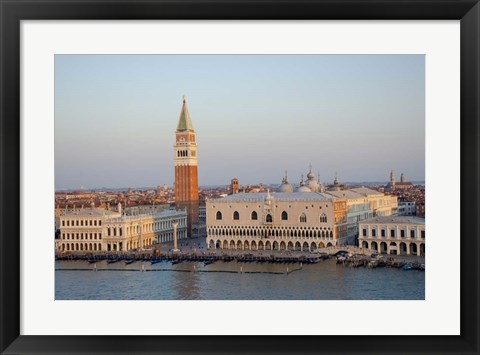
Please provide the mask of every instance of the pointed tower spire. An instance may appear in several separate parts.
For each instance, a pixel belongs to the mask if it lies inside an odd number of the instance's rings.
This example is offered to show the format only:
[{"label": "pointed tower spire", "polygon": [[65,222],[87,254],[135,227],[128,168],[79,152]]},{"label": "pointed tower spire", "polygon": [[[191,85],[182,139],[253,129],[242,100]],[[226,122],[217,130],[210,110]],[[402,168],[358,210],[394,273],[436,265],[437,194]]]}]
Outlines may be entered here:
[{"label": "pointed tower spire", "polygon": [[177,126],[177,131],[194,131],[193,125],[190,116],[186,102],[186,98],[184,94],[183,99],[183,103]]}]

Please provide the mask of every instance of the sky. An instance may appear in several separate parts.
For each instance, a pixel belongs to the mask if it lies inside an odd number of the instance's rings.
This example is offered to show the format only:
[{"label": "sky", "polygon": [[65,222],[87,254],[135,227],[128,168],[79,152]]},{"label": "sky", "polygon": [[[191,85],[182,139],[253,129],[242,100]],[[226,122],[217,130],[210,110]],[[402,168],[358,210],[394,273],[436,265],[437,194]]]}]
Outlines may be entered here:
[{"label": "sky", "polygon": [[142,187],[162,185],[173,186],[174,177],[173,152],[176,128],[184,94],[196,133],[198,152],[199,186],[227,185],[233,177],[238,178],[241,185],[280,183],[286,170],[290,182],[298,184],[302,174],[308,173],[310,163],[314,174],[320,173],[321,182],[332,183],[336,172],[340,182],[388,181],[391,169],[399,176],[403,171],[408,181],[425,180],[425,60],[423,55],[55,55],[55,189]]}]

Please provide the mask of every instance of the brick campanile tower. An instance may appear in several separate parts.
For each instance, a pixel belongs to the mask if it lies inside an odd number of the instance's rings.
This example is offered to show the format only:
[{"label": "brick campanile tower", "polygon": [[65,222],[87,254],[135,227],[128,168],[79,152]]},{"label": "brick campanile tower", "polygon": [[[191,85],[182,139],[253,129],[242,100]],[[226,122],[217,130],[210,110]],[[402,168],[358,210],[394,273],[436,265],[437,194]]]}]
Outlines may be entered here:
[{"label": "brick campanile tower", "polygon": [[187,232],[189,237],[195,237],[198,231],[199,211],[198,176],[197,153],[197,145],[195,139],[195,133],[187,106],[185,96],[183,96],[183,102],[179,119],[176,131],[176,142],[174,146],[175,185],[176,209],[186,209],[188,214],[187,219]]}]

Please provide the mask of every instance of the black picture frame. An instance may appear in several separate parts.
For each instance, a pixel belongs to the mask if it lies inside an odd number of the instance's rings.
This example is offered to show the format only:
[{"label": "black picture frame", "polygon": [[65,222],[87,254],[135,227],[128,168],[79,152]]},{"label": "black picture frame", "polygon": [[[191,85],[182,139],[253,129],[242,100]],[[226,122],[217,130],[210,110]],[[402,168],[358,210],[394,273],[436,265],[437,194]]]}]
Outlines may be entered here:
[{"label": "black picture frame", "polygon": [[[326,353],[351,354],[363,353],[376,354],[385,353],[479,354],[479,317],[479,216],[478,212],[479,190],[479,150],[480,24],[480,6],[477,0],[322,0],[149,0],[145,1],[125,0],[121,1],[105,0],[94,1],[82,0],[0,0],[1,35],[0,46],[1,72],[0,83],[1,91],[0,150],[1,162],[0,185],[1,206],[0,211],[0,287],[1,291],[0,314],[0,349],[3,354],[94,354],[112,353],[117,354],[222,354],[279,354]],[[324,19],[373,20],[444,20],[453,19],[461,21],[461,288],[461,336],[453,336],[202,336],[20,336],[20,105],[20,20],[48,20],[208,19],[237,20],[241,19],[292,20]]]}]

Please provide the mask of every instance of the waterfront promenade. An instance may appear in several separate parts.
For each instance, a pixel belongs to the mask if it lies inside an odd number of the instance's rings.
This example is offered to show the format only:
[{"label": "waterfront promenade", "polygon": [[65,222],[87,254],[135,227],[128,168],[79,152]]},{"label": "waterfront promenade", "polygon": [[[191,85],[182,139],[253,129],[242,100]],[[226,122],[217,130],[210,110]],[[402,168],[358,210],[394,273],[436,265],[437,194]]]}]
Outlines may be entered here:
[{"label": "waterfront promenade", "polygon": [[[178,245],[179,251],[174,252],[172,243],[162,243],[147,249],[126,252],[78,253],[65,253],[57,254],[57,260],[78,261],[87,261],[91,264],[103,262],[110,264],[123,262],[127,265],[140,261],[154,264],[166,261],[173,263],[190,262],[203,263],[207,265],[219,262],[255,263],[284,264],[300,265],[317,263],[339,255],[344,257],[336,261],[344,265],[357,267],[361,266],[378,267],[384,266],[400,268],[407,264],[424,265],[425,261],[423,257],[408,255],[382,255],[376,254],[373,258],[370,250],[352,246],[339,246],[319,249],[314,252],[280,250],[251,250],[207,249],[204,238],[181,240]],[[198,269],[192,268],[193,272]]]}]

